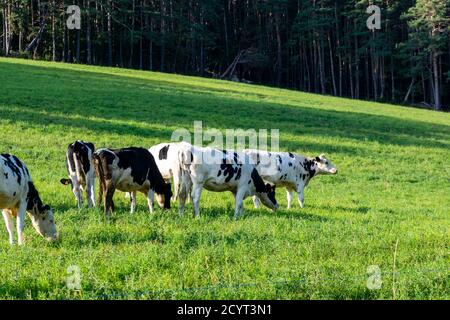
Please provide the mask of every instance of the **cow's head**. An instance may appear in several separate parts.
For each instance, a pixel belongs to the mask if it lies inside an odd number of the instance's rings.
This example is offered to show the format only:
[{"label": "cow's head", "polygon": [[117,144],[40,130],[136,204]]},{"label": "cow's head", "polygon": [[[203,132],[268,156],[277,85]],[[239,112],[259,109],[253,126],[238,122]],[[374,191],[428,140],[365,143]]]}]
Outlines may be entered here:
[{"label": "cow's head", "polygon": [[32,224],[36,231],[48,241],[54,241],[58,239],[58,236],[54,219],[53,213],[49,205],[45,205],[39,208],[37,206],[30,211],[28,211],[30,217],[32,222]]},{"label": "cow's head", "polygon": [[326,158],[324,154],[323,154],[313,159],[316,164],[318,169],[317,172],[319,174],[332,174],[334,175],[338,173],[338,171],[335,165],[330,161]]},{"label": "cow's head", "polygon": [[173,195],[170,183],[165,183],[163,188],[163,193],[157,193],[156,195],[156,199],[159,206],[164,209],[170,209],[171,207],[171,202],[170,202]]},{"label": "cow's head", "polygon": [[264,188],[265,188],[264,192],[257,192],[256,194],[257,196],[266,207],[275,211],[278,209],[278,205],[275,197],[275,193],[276,187],[269,184],[266,184]]},{"label": "cow's head", "polygon": [[43,205],[38,193],[34,186],[34,184],[30,182],[29,185],[29,191],[27,197],[27,211],[30,217],[33,226],[38,233],[49,241],[53,241],[58,239],[58,236],[54,219],[53,213],[49,205]]}]

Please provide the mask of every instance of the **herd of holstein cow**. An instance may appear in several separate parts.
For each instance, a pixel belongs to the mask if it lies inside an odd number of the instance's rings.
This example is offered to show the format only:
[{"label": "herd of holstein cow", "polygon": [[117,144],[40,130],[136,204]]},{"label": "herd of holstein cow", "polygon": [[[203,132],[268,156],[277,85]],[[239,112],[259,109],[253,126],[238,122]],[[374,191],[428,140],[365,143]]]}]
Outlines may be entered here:
[{"label": "herd of holstein cow", "polygon": [[[80,209],[82,205],[84,191],[89,208],[96,205],[95,188],[95,179],[99,179],[99,205],[104,201],[104,210],[107,217],[115,210],[113,196],[116,189],[125,192],[131,199],[131,212],[135,212],[137,192],[142,192],[147,197],[149,210],[153,212],[155,193],[158,205],[164,209],[170,209],[171,201],[179,201],[179,212],[183,213],[187,201],[192,201],[196,218],[200,213],[200,198],[203,189],[216,192],[231,191],[235,199],[235,217],[243,215],[243,200],[249,196],[253,196],[254,206],[258,207],[260,203],[275,211],[278,207],[275,197],[275,187],[279,186],[287,188],[288,209],[292,206],[294,192],[297,193],[300,206],[304,207],[304,189],[312,178],[320,174],[336,174],[338,169],[323,155],[311,158],[292,153],[245,150],[239,152],[198,147],[184,142],[159,144],[149,149],[137,148],[110,149],[106,148],[95,150],[94,144],[78,140],[68,146],[66,161],[69,179],[61,179],[62,184],[71,186]],[[10,243],[14,245],[14,231],[13,220],[15,216],[19,245],[24,243],[23,233],[25,214],[27,212],[36,231],[50,242],[59,238],[51,208],[43,203],[34,185],[26,165],[14,155],[0,154],[0,207],[5,221]],[[171,187],[174,183],[173,193]]]}]

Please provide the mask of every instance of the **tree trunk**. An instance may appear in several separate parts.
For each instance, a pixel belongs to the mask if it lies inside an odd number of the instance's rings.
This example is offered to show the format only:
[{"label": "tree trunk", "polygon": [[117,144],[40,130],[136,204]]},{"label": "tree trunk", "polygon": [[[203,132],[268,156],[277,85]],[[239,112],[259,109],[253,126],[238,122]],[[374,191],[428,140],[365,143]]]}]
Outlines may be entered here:
[{"label": "tree trunk", "polygon": [[112,16],[111,18],[113,8],[112,1],[113,0],[108,0],[107,17],[107,27],[108,47],[108,65],[112,67],[113,61],[112,42]]},{"label": "tree trunk", "polygon": [[92,44],[91,37],[92,39],[91,32],[91,19],[90,4],[91,0],[87,0],[85,1],[86,15],[86,53],[87,64],[92,64]]},{"label": "tree trunk", "polygon": [[[56,28],[55,9],[56,3],[55,5],[55,0],[53,0],[52,3],[52,9],[51,7],[52,13],[52,61],[56,61]],[[21,51],[21,49],[18,50]],[[21,45],[20,46],[21,48]]]},{"label": "tree trunk", "polygon": [[335,75],[334,62],[333,56],[334,56],[332,48],[332,45],[330,33],[328,33],[328,41],[329,47],[330,61],[331,71],[333,90],[333,95],[336,96],[337,96],[337,92]]},{"label": "tree trunk", "polygon": [[435,52],[433,52],[432,55],[433,72],[434,86],[434,94],[435,110],[439,111],[440,110],[441,110],[440,87],[439,73],[438,62],[438,54]]},{"label": "tree trunk", "polygon": [[282,44],[280,28],[280,19],[279,12],[275,12],[274,14],[275,20],[275,26],[277,42],[277,52],[276,73],[276,83],[278,87],[281,83],[282,73]]},{"label": "tree trunk", "polygon": [[165,0],[160,0],[161,11],[160,13],[161,19],[160,23],[161,33],[161,50],[160,71],[164,72],[165,68],[165,64],[166,46],[165,31],[166,33],[166,20],[165,22],[166,7]]}]

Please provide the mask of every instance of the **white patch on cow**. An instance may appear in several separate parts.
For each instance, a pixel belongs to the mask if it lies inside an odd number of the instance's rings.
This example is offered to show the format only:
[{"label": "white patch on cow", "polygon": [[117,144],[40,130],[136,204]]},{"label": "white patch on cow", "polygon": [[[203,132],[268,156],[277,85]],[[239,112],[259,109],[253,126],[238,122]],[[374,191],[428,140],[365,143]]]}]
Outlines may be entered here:
[{"label": "white patch on cow", "polygon": [[[159,169],[164,179],[168,184],[173,182],[174,190],[172,200],[173,202],[179,200],[179,210],[181,215],[184,211],[185,203],[190,199],[192,184],[188,172],[183,168],[182,159],[183,151],[192,147],[189,143],[183,142],[177,143],[162,143],[154,146],[149,149],[150,153],[152,154]],[[167,148],[164,158],[159,156],[164,148]]]}]

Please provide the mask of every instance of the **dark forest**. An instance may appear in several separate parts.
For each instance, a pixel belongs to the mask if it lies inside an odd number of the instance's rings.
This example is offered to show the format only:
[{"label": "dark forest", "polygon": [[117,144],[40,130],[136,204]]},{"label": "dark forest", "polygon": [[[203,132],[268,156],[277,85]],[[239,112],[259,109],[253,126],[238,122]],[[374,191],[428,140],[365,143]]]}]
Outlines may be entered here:
[{"label": "dark forest", "polygon": [[[450,105],[450,4],[448,0],[357,1],[297,0],[73,0],[69,1],[11,0],[0,0],[0,55],[85,64],[122,67],[225,79],[249,83],[263,84],[328,95],[412,105],[438,110],[448,110]],[[81,7],[81,28],[71,30],[66,25],[71,15],[66,10],[71,4]],[[381,10],[380,29],[368,29],[367,21],[372,15],[366,11],[369,5],[377,5]]]}]

